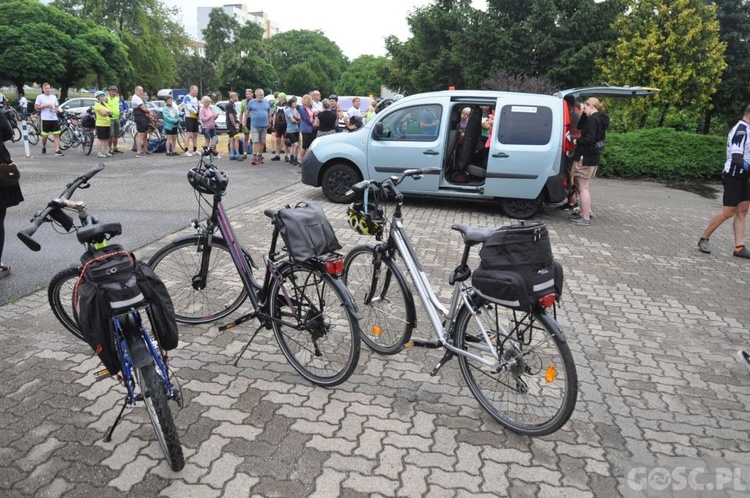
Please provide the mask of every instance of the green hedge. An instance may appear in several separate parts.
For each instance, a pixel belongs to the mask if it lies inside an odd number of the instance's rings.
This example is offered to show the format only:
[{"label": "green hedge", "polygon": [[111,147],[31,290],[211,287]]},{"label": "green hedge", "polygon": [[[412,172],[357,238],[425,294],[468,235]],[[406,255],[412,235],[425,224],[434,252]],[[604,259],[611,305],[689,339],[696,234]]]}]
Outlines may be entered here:
[{"label": "green hedge", "polygon": [[703,180],[719,178],[726,158],[726,138],[715,136],[676,131],[670,128],[654,128],[625,133],[607,133],[607,145],[604,151],[598,175],[603,176],[629,178],[653,178],[663,180]]}]

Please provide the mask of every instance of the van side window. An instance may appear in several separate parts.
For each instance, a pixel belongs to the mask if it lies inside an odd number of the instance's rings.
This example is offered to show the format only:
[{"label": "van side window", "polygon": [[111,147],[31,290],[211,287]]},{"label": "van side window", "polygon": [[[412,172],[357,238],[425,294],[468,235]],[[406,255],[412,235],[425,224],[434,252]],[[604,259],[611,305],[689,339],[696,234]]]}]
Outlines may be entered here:
[{"label": "van side window", "polygon": [[553,121],[552,108],[540,106],[504,105],[498,117],[496,114],[495,120],[499,122],[497,139],[504,144],[533,145],[544,145],[550,143]]},{"label": "van side window", "polygon": [[410,107],[398,110],[383,119],[383,134],[380,140],[389,141],[426,141],[431,142],[435,140],[439,132],[442,113],[442,106],[433,104]]}]

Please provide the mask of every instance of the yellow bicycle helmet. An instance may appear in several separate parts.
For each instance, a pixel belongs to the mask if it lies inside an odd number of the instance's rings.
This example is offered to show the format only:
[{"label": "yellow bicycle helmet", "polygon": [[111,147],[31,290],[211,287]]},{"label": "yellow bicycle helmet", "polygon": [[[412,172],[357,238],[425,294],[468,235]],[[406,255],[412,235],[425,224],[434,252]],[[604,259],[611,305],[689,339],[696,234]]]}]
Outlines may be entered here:
[{"label": "yellow bicycle helmet", "polygon": [[365,204],[361,202],[356,202],[349,205],[347,212],[347,217],[351,228],[360,234],[364,235],[381,236],[383,232],[386,221],[383,210],[372,204]]}]

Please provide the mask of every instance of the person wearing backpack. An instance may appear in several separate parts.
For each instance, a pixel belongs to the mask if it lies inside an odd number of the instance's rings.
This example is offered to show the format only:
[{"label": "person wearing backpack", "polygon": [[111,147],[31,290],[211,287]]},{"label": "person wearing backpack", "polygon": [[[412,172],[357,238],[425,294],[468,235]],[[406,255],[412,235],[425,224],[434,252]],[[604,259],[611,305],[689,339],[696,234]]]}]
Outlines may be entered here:
[{"label": "person wearing backpack", "polygon": [[282,92],[278,94],[278,100],[273,117],[273,121],[272,125],[274,130],[276,147],[275,148],[276,153],[271,159],[271,161],[280,161],[280,154],[282,150],[282,145],[287,157],[289,153],[289,148],[284,142],[284,136],[287,130],[286,111],[287,107],[286,102],[286,94]]}]

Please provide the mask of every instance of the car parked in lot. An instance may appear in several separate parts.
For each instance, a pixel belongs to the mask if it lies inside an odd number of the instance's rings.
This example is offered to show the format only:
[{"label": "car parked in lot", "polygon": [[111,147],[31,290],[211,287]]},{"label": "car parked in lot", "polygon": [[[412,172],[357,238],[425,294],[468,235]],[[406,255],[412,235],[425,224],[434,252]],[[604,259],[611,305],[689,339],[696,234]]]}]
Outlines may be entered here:
[{"label": "car parked in lot", "polygon": [[65,101],[60,107],[61,110],[72,113],[81,115],[80,114],[85,112],[91,107],[95,105],[97,101],[95,98],[73,98]]},{"label": "car parked in lot", "polygon": [[[570,130],[570,105],[582,97],[630,97],[654,95],[658,89],[638,87],[608,87],[604,86],[561,91],[553,95],[471,90],[431,92],[404,97],[385,108],[356,132],[335,134],[317,138],[312,144],[302,163],[302,183],[322,188],[327,198],[334,202],[350,202],[354,194],[348,194],[353,184],[364,179],[381,180],[410,168],[438,168],[437,172],[417,181],[408,178],[398,187],[403,193],[468,199],[498,200],[508,216],[522,219],[532,217],[544,203],[560,203],[569,195],[567,152],[573,148],[565,136]],[[481,135],[482,108],[492,110],[495,122],[488,138]],[[468,107],[472,110],[463,138],[459,127],[462,109]]]}]

